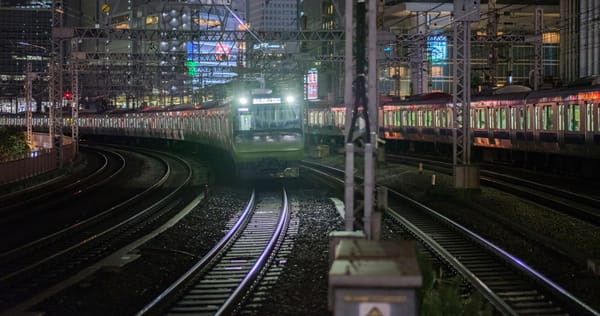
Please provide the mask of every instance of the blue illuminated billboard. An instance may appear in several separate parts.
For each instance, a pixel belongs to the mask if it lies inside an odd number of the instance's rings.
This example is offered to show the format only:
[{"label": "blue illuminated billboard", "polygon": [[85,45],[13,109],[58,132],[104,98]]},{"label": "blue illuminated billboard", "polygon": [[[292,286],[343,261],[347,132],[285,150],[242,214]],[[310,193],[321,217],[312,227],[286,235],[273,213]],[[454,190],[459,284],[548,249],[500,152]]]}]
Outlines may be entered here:
[{"label": "blue illuminated billboard", "polygon": [[448,57],[448,45],[446,36],[427,36],[427,45],[428,57],[429,61],[434,63],[446,61]]}]

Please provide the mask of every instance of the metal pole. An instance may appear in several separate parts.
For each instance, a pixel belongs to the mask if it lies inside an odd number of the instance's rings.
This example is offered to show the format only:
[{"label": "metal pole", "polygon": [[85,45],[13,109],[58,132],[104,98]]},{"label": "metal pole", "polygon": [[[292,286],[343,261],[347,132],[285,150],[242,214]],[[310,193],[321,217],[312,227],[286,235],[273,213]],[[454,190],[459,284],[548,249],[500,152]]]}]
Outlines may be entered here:
[{"label": "metal pole", "polygon": [[31,62],[27,62],[25,94],[26,92],[26,112],[27,118],[26,116],[27,138],[27,142],[31,147],[33,142],[32,127],[32,81],[33,79],[32,66]]},{"label": "metal pole", "polygon": [[63,74],[64,52],[62,32],[63,26],[63,17],[64,9],[61,1],[54,0],[52,3],[52,44],[50,57],[49,74],[49,135],[52,140],[52,147],[56,154],[58,167],[62,167],[62,112],[63,88]]},{"label": "metal pole", "polygon": [[367,104],[371,129],[371,133],[364,136],[370,138],[365,147],[364,160],[365,164],[364,169],[365,174],[364,191],[364,222],[365,232],[368,239],[372,239],[372,225],[373,209],[375,201],[374,197],[375,191],[375,171],[374,148],[377,144],[377,67],[376,59],[377,11],[377,2],[372,0],[368,2],[368,44],[367,48],[368,52],[367,83]]},{"label": "metal pole", "polygon": [[479,171],[478,167],[471,165],[470,162],[471,143],[470,136],[470,128],[471,68],[470,39],[471,28],[470,23],[480,20],[480,4],[478,0],[454,0],[453,43],[453,72],[454,76],[453,87],[453,105],[454,109],[453,114],[453,153],[454,175],[454,184],[455,188],[467,189],[479,187]]},{"label": "metal pole", "polygon": [[[345,123],[345,134],[349,136],[350,130],[350,126],[352,119],[353,101],[352,92],[353,70],[353,11],[354,0],[345,0],[345,55],[344,68],[345,72],[344,91],[344,103],[346,108]],[[354,147],[351,142],[347,142],[345,148],[346,159],[345,174],[345,229],[348,231],[354,231]]]},{"label": "metal pole", "polygon": [[77,155],[79,146],[79,139],[78,116],[78,109],[79,105],[78,103],[79,97],[78,68],[78,53],[77,40],[73,39],[71,42],[71,81],[72,99],[70,103],[72,107],[71,128],[71,132],[72,139],[74,143],[74,150]]},{"label": "metal pole", "polygon": [[534,90],[540,89],[543,82],[543,26],[543,9],[540,7],[536,7],[535,16],[535,54],[534,63],[533,86]]}]

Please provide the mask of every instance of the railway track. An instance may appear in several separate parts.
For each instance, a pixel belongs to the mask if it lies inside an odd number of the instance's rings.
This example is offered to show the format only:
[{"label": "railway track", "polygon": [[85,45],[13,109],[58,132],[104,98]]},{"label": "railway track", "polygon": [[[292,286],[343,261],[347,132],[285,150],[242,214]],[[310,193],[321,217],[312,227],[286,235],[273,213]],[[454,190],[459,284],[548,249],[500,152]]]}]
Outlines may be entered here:
[{"label": "railway track", "polygon": [[290,220],[290,211],[286,192],[284,188],[282,194],[266,193],[257,198],[255,192],[253,192],[246,207],[230,230],[211,251],[199,260],[196,264],[159,296],[137,313],[137,315],[161,314],[165,313],[174,314],[181,313],[215,315],[229,315],[239,308],[244,299],[265,273],[270,263],[274,258],[285,236]]},{"label": "railway track", "polygon": [[[165,165],[180,164],[179,168],[187,171],[177,171],[175,176],[170,168],[154,183],[145,190],[93,216],[31,242],[0,254],[0,290],[3,294],[0,300],[0,310],[8,309],[39,293],[52,286],[59,284],[69,277],[113,251],[129,240],[135,238],[154,223],[173,212],[176,207],[178,195],[191,179],[192,173],[190,165],[174,156],[163,157]],[[158,189],[165,190],[157,196]],[[132,209],[133,202],[137,203],[136,207]]]},{"label": "railway track", "polygon": [[[498,310],[506,315],[595,315],[595,311],[568,292],[530,267],[519,259],[513,256],[487,240],[423,205],[407,198],[396,192],[391,191],[393,197],[403,200],[396,205],[390,207],[386,213],[418,240],[437,257],[447,263],[464,278]],[[407,202],[410,202],[410,207],[399,207]]]},{"label": "railway track", "polygon": [[[534,179],[528,179],[510,174],[505,171],[482,169],[480,171],[480,179],[481,183],[487,186],[496,188],[522,198],[526,199],[581,220],[597,226],[600,225],[600,200],[594,197],[580,194],[566,188],[542,183]],[[392,161],[417,165],[422,162],[425,168],[447,174],[452,174],[452,164],[444,162],[407,157],[390,156]]]},{"label": "railway track", "polygon": [[21,190],[13,191],[0,196],[0,224],[6,223],[26,217],[30,216],[41,209],[47,208],[62,202],[72,197],[94,189],[110,181],[124,171],[126,165],[125,158],[120,153],[113,150],[106,149],[95,148],[91,150],[83,149],[88,153],[87,157],[93,161],[88,161],[88,169],[69,176],[63,176],[30,186]]},{"label": "railway track", "polygon": [[[600,315],[595,310],[514,256],[466,228],[422,204],[388,188],[390,201],[386,214],[421,243],[424,249],[428,249],[435,260],[443,262],[454,271],[458,273],[475,289],[480,293],[500,312],[507,315]],[[343,181],[343,171],[332,167],[307,163],[305,168],[319,173],[319,177],[335,179],[339,182]]]}]

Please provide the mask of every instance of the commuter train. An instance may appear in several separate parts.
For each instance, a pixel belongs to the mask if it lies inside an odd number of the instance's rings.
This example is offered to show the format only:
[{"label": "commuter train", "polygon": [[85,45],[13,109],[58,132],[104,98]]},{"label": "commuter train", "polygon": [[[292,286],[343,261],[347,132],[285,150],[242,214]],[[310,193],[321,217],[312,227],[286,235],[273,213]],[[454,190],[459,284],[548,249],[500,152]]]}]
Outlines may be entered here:
[{"label": "commuter train", "polygon": [[[153,112],[107,113],[100,115],[80,115],[79,123],[81,133],[140,136],[193,141],[218,147],[230,152],[235,162],[237,175],[265,174],[271,176],[295,176],[299,172],[295,163],[303,157],[305,138],[307,142],[344,145],[345,107],[304,105],[301,99],[291,102],[272,94],[263,94],[230,99],[219,106],[208,109]],[[544,163],[562,168],[566,163],[598,172],[597,160],[600,156],[600,83],[590,86],[536,91],[520,86],[506,86],[489,95],[472,97],[469,114],[470,136],[476,161],[498,161],[532,163]],[[401,100],[381,102],[378,112],[378,136],[387,143],[386,148],[392,150],[451,152],[453,139],[453,103],[450,95],[441,92]],[[0,116],[0,124],[25,126],[25,117]],[[47,125],[42,118],[34,118],[34,125]],[[69,124],[65,118],[65,127]]]},{"label": "commuter train", "polygon": [[[234,164],[236,177],[247,179],[299,177],[299,161],[303,158],[304,150],[303,125],[304,101],[300,98],[273,94],[271,90],[257,89],[252,93],[240,93],[223,101],[217,106],[204,109],[184,109],[167,111],[151,110],[124,113],[118,112],[98,114],[83,114],[79,116],[78,122],[80,134],[158,138],[194,142],[219,148],[227,152]],[[26,125],[24,116],[0,116],[0,125]],[[47,128],[47,116],[33,116],[33,125],[37,128]],[[71,117],[63,117],[63,124],[66,133],[72,122]]]},{"label": "commuter train", "polygon": [[[600,159],[600,81],[595,84],[582,87],[534,91],[524,86],[508,86],[498,89],[494,94],[473,96],[470,105],[470,135],[473,146],[473,154],[483,161],[514,160],[566,159],[563,157],[578,157],[586,159]],[[443,93],[433,93],[395,101],[382,101],[378,109],[378,136],[387,142],[386,147],[410,151],[451,151],[453,139],[453,103],[451,95]],[[346,119],[345,106],[314,106],[308,105],[306,113],[306,137],[312,141],[330,144],[339,144],[344,142],[343,134]]]}]

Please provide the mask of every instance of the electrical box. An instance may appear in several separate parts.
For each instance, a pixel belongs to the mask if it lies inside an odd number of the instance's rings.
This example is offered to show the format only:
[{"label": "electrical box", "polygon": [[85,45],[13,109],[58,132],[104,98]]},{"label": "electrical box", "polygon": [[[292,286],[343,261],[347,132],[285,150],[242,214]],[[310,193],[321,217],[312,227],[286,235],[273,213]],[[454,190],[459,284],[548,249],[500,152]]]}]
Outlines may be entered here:
[{"label": "electrical box", "polygon": [[352,316],[385,315],[418,315],[416,291],[422,284],[422,279],[416,258],[415,246],[413,242],[395,241],[378,241],[359,239],[340,240],[336,249],[335,258],[329,273],[329,308],[337,315]]}]

